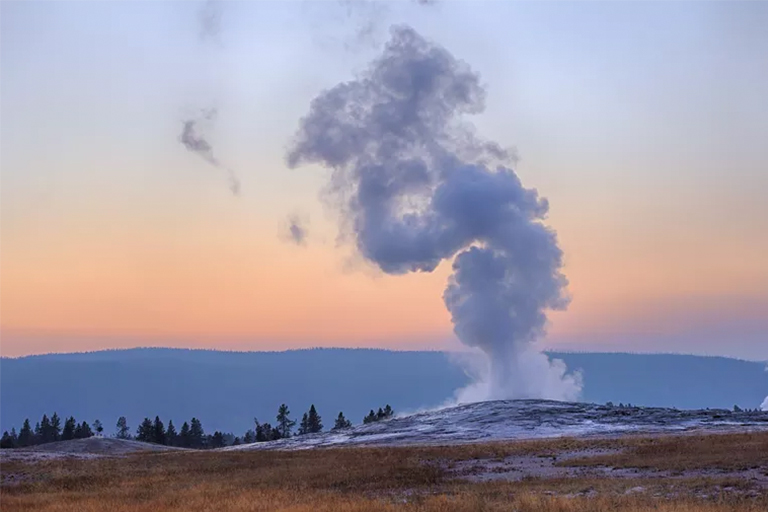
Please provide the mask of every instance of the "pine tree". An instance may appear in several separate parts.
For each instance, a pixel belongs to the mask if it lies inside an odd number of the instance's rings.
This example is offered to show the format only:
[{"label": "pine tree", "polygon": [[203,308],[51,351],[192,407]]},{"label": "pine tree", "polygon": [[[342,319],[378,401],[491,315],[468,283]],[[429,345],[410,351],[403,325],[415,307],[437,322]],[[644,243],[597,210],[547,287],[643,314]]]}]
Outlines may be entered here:
[{"label": "pine tree", "polygon": [[76,427],[75,432],[75,439],[81,439],[88,438],[94,435],[90,427],[86,421],[83,421],[80,425]]},{"label": "pine tree", "polygon": [[384,410],[384,418],[390,418],[394,415],[394,411],[393,410],[389,404],[387,404]]},{"label": "pine tree", "polygon": [[30,446],[34,443],[34,435],[30,425],[28,417],[24,422],[22,427],[19,433],[18,445],[21,447],[25,447]]},{"label": "pine tree", "polygon": [[344,417],[343,412],[340,412],[335,422],[334,426],[331,430],[337,430],[349,428],[351,427],[351,422]]},{"label": "pine tree", "polygon": [[219,431],[215,431],[208,444],[212,448],[220,448],[225,446],[224,438],[223,433]]},{"label": "pine tree", "polygon": [[242,444],[241,441],[240,437],[235,437],[233,441],[232,446],[237,446]]},{"label": "pine tree", "polygon": [[98,434],[102,433],[104,429],[102,424],[100,420],[96,419],[93,423],[93,428]]},{"label": "pine tree", "polygon": [[363,423],[366,424],[377,421],[377,417],[375,412],[372,410],[370,410],[369,414],[363,419]]},{"label": "pine tree", "polygon": [[8,431],[4,431],[2,437],[1,439],[0,437],[0,449],[8,449],[16,447],[11,436]]},{"label": "pine tree", "polygon": [[178,446],[178,435],[174,426],[172,420],[169,420],[168,426],[166,432],[166,444],[170,446]]},{"label": "pine tree", "polygon": [[322,431],[323,427],[320,416],[317,412],[314,404],[312,404],[309,411],[308,416],[308,423],[307,425],[308,429],[308,433],[317,433]]},{"label": "pine tree", "polygon": [[55,441],[59,441],[61,438],[61,421],[57,413],[55,411],[51,419],[50,424],[52,440]]},{"label": "pine tree", "polygon": [[252,430],[248,430],[244,435],[242,441],[243,444],[251,444],[255,442],[256,442],[256,435],[254,431]]},{"label": "pine tree", "polygon": [[136,440],[144,442],[154,442],[154,430],[152,422],[149,418],[145,418],[137,429]]},{"label": "pine tree", "polygon": [[298,435],[303,435],[309,433],[309,423],[308,414],[304,413],[298,429]]},{"label": "pine tree", "polygon": [[18,446],[18,438],[17,433],[15,427],[12,427],[10,434],[11,439],[13,443],[14,447]]},{"label": "pine tree", "polygon": [[204,444],[205,438],[205,434],[201,423],[199,419],[193,417],[190,424],[189,434],[190,440],[190,447],[195,448],[202,448]]},{"label": "pine tree", "polygon": [[376,414],[376,421],[378,421],[384,419],[385,415],[385,414],[382,408],[379,408]]},{"label": "pine tree", "polygon": [[289,419],[290,412],[286,404],[282,404],[279,408],[278,413],[276,417],[278,423],[277,428],[279,432],[281,438],[289,438],[291,434],[292,429],[297,421]]},{"label": "pine tree", "polygon": [[189,424],[185,421],[182,426],[179,435],[179,446],[184,447],[190,447],[191,443],[190,434],[190,429]]},{"label": "pine tree", "polygon": [[75,438],[75,432],[77,425],[75,421],[74,417],[70,416],[70,417],[66,419],[64,427],[61,436],[61,440],[71,440]]},{"label": "pine tree", "polygon": [[126,417],[122,416],[117,420],[116,426],[117,430],[116,437],[120,439],[130,439],[130,430],[128,426]]},{"label": "pine tree", "polygon": [[33,444],[40,444],[41,442],[42,436],[42,432],[41,423],[38,421],[35,426],[33,440]]},{"label": "pine tree", "polygon": [[153,442],[157,444],[166,445],[166,433],[163,422],[160,420],[159,416],[156,416],[153,427]]}]

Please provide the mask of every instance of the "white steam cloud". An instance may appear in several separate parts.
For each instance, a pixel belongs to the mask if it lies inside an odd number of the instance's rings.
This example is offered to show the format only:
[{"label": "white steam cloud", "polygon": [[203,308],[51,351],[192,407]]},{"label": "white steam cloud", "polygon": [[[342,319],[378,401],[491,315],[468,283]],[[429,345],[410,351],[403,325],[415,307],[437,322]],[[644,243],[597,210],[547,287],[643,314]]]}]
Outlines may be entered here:
[{"label": "white steam cloud", "polygon": [[497,144],[477,139],[460,117],[483,111],[485,92],[476,73],[444,49],[427,41],[408,26],[396,26],[383,52],[360,77],[327,90],[312,101],[309,114],[303,120],[286,158],[290,167],[316,162],[334,170],[328,191],[342,214],[344,228],[353,237],[360,253],[386,273],[431,272],[444,260],[453,259],[453,273],[443,296],[458,337],[467,346],[480,348],[488,357],[489,373],[464,393],[463,400],[519,398],[577,399],[582,385],[578,375],[569,375],[562,361],[552,361],[535,349],[535,343],[544,333],[549,309],[565,309],[569,301],[556,234],[543,223],[549,204],[533,189],[524,188],[511,166],[513,158]]},{"label": "white steam cloud", "polygon": [[214,108],[202,111],[202,117],[195,119],[188,119],[182,122],[182,132],[179,137],[179,141],[190,151],[198,155],[211,165],[226,172],[229,180],[229,188],[234,195],[239,195],[240,189],[240,182],[233,170],[223,165],[214,154],[212,146],[205,136],[201,133],[201,124],[205,121],[211,122],[215,119],[217,112]]}]

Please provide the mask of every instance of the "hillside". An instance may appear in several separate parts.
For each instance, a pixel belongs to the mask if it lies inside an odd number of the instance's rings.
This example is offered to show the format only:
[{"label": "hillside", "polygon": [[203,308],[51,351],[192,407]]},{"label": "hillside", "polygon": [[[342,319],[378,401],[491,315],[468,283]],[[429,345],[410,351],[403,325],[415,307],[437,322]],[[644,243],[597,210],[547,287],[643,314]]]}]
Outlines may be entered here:
[{"label": "hillside", "polygon": [[[169,349],[131,349],[78,354],[57,354],[0,360],[0,429],[19,428],[24,418],[29,417],[33,424],[45,413],[57,413],[91,421],[99,417],[110,434],[119,415],[126,416],[133,431],[142,417],[160,415],[164,420],[173,419],[177,426],[194,416],[201,419],[206,430],[234,431],[239,434],[252,426],[253,418],[273,422],[277,407],[285,401],[296,418],[314,402],[328,427],[341,409],[356,424],[370,409],[390,403],[398,413],[441,405],[469,380],[462,370],[441,352],[399,352],[363,349],[321,349],[280,352],[229,352]],[[563,358],[571,369],[582,369],[585,383],[583,400],[602,404],[608,401],[689,409],[706,408],[758,407],[768,391],[768,377],[764,364],[717,357],[585,353],[552,355]]]}]

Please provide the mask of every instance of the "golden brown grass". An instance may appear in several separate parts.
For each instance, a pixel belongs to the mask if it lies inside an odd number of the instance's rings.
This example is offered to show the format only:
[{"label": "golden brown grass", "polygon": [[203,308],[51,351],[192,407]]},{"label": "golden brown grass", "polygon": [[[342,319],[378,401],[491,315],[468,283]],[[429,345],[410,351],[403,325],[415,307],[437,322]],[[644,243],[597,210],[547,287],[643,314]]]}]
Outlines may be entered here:
[{"label": "golden brown grass", "polygon": [[663,437],[638,439],[619,453],[590,457],[567,461],[567,465],[592,466],[601,465],[619,468],[647,468],[659,470],[676,471],[703,469],[719,469],[725,471],[739,471],[763,467],[768,471],[768,431],[736,434],[671,436]]},{"label": "golden brown grass", "polygon": [[[719,467],[730,469],[760,466],[768,470],[765,447],[768,433],[712,436],[677,436],[660,439],[630,438],[603,440],[580,440],[568,439],[467,445],[443,447],[351,448],[287,452],[265,451],[235,452],[193,452],[143,453],[126,457],[86,460],[64,459],[33,463],[13,462],[2,464],[3,477],[13,474],[19,482],[0,486],[0,508],[4,511],[80,512],[173,511],[374,511],[407,510],[429,512],[449,510],[462,511],[494,511],[581,512],[594,511],[731,512],[735,511],[760,512],[768,511],[768,496],[749,497],[736,491],[750,487],[746,480],[737,478],[656,478],[652,476],[619,479],[590,476],[567,478],[475,483],[457,479],[446,469],[447,463],[479,459],[501,459],[510,455],[550,456],[569,451],[592,449],[624,449],[625,453],[599,457],[623,467],[638,466],[668,469],[689,463],[694,467]],[[589,459],[573,461],[585,466]],[[641,486],[639,492],[626,492]]]}]

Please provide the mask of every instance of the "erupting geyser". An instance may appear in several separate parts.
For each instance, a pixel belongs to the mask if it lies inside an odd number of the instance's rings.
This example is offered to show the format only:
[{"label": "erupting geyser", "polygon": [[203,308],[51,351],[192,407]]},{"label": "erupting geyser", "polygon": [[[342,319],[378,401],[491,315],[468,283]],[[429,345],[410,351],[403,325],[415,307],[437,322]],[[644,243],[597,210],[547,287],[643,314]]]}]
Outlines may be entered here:
[{"label": "erupting geyser", "polygon": [[562,361],[551,361],[534,347],[534,342],[544,334],[548,309],[563,309],[568,305],[567,280],[561,272],[562,256],[554,231],[543,224],[549,205],[534,189],[525,189],[511,167],[512,157],[496,144],[478,139],[460,117],[484,110],[484,90],[476,73],[444,49],[429,42],[409,27],[397,26],[383,52],[360,77],[327,90],[314,99],[309,113],[301,122],[296,138],[287,156],[289,167],[315,162],[333,169],[328,195],[342,213],[343,227],[352,235],[361,254],[389,275],[434,270],[442,260],[453,258],[453,273],[443,296],[459,339],[466,345],[479,348],[489,357],[490,375],[472,387],[473,399],[522,398],[577,399],[581,388],[579,376],[568,374]]}]

